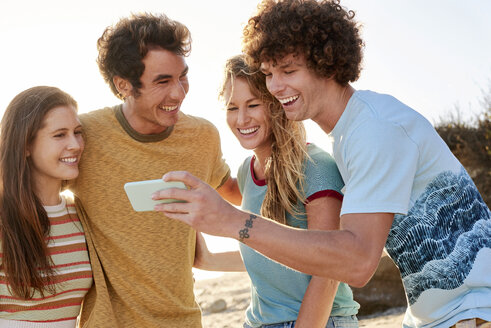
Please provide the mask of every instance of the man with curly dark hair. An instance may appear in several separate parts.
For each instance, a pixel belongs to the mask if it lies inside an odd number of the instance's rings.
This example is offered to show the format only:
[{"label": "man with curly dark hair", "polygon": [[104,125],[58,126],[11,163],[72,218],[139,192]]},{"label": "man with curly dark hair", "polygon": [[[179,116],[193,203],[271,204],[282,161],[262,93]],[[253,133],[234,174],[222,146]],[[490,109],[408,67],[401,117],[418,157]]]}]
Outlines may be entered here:
[{"label": "man with curly dark hair", "polygon": [[346,282],[359,288],[368,282],[376,269],[384,247],[399,268],[407,294],[408,308],[404,322],[404,327],[489,327],[491,318],[491,213],[468,174],[425,118],[393,97],[369,91],[357,91],[349,84],[359,77],[363,45],[353,13],[342,8],[337,1],[295,0],[264,0],[260,5],[258,14],[251,18],[244,30],[244,52],[249,55],[251,63],[266,75],[267,88],[282,104],[288,118],[294,120],[312,119],[334,139],[333,150],[335,159],[345,183],[344,198],[341,213],[341,227],[339,231],[297,231],[256,216],[241,212],[225,203],[205,185],[187,173],[178,172],[163,176],[167,180],[181,180],[192,187],[190,191],[162,191],[159,196],[189,200],[188,204],[161,205],[160,209],[170,217],[179,219],[204,232],[236,238],[269,257],[297,270]]},{"label": "man with curly dark hair", "polygon": [[190,52],[191,34],[184,25],[163,15],[139,14],[120,20],[116,25],[108,27],[98,41],[98,62],[101,73],[115,95],[123,100],[121,104],[90,112],[80,116],[86,139],[86,150],[79,177],[74,183],[73,190],[81,201],[78,205],[86,232],[94,280],[94,285],[85,298],[81,318],[81,326],[89,327],[201,327],[201,312],[194,298],[192,269],[195,249],[196,233],[191,228],[154,212],[134,212],[122,188],[126,182],[159,178],[169,170],[184,169],[192,171],[226,196],[232,192],[234,185],[229,168],[222,158],[219,136],[215,127],[209,121],[182,113],[180,108],[189,88],[185,56]]}]

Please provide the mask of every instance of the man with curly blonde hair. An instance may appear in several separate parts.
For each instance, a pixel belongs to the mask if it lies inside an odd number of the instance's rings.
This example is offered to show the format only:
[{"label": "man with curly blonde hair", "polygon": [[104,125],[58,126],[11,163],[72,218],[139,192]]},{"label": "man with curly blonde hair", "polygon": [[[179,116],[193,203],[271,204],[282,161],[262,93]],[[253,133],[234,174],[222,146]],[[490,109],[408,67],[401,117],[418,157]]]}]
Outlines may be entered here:
[{"label": "man with curly blonde hair", "polygon": [[250,63],[265,73],[268,91],[281,102],[287,117],[292,120],[312,119],[327,133],[332,136],[334,157],[345,183],[344,197],[341,213],[341,227],[339,231],[298,231],[232,208],[209,191],[208,187],[187,173],[178,172],[163,176],[167,180],[181,180],[192,187],[190,191],[164,191],[158,196],[185,199],[191,203],[163,205],[159,208],[171,217],[181,220],[204,232],[236,238],[265,255],[297,270],[346,282],[359,288],[369,281],[376,269],[384,247],[400,270],[408,301],[403,327],[489,327],[491,318],[491,213],[465,169],[454,156],[432,126],[423,116],[391,96],[370,91],[355,90],[349,83],[356,81],[359,76],[363,45],[353,13],[340,6],[338,1],[294,0],[265,0],[260,4],[258,13],[250,19],[244,30],[244,52],[250,57]]}]

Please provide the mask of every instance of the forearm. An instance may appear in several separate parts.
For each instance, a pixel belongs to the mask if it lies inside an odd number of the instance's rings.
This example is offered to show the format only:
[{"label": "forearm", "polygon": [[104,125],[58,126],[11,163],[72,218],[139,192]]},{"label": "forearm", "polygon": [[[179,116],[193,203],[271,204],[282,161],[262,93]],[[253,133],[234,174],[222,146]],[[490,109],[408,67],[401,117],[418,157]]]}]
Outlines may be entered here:
[{"label": "forearm", "polygon": [[[354,286],[360,286],[366,283],[375,270],[380,258],[380,251],[374,260],[363,243],[359,242],[357,236],[348,230],[328,231],[305,230],[284,226],[270,220],[259,217],[253,220],[253,227],[248,229],[248,237],[241,241],[268,257],[285,265],[305,273],[326,277],[336,280],[346,282]],[[249,214],[243,212],[234,219],[233,226],[237,227],[240,220],[244,223],[236,232],[234,237],[231,231],[229,236],[237,238],[240,230],[244,229],[245,221],[249,218]]]},{"label": "forearm", "polygon": [[314,328],[318,327],[321,328],[325,327],[329,318],[331,312],[334,299],[338,286],[338,281],[333,280],[323,277],[313,276],[305,293],[299,313],[296,322],[295,327],[302,328]]},{"label": "forearm", "polygon": [[213,271],[236,272],[246,271],[245,267],[243,262],[239,251],[232,251],[230,252],[214,253],[210,253],[204,256],[194,263],[194,267],[204,270]]},{"label": "forearm", "polygon": [[351,270],[342,263],[351,263],[355,252],[348,253],[343,251],[344,245],[349,245],[353,243],[353,237],[349,232],[341,231],[322,231],[298,229],[281,225],[269,220],[264,219],[260,219],[255,221],[255,226],[250,230],[249,237],[243,241],[247,245],[253,248],[264,255],[289,267],[308,274],[322,276],[334,279],[348,279],[351,274]]},{"label": "forearm", "polygon": [[268,257],[294,269],[307,273],[345,282],[355,287],[360,287],[367,283],[377,268],[394,217],[393,213],[357,213],[342,215],[340,230],[334,231],[322,231],[297,229],[285,226],[267,219],[263,219],[239,210],[221,198],[217,192],[195,177],[186,172],[169,172],[164,177],[164,181],[182,181],[191,188],[186,190],[175,188],[167,189],[154,193],[153,199],[178,199],[186,201],[185,203],[156,204],[155,209],[162,212],[169,217],[180,220],[192,226],[199,231],[218,236],[236,238]]}]

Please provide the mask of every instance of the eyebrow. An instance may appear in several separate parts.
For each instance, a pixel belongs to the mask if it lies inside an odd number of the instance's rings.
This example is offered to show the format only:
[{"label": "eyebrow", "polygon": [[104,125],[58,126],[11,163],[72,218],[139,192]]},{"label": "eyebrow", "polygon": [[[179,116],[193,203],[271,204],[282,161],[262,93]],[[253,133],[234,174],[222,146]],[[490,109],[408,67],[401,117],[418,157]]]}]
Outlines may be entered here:
[{"label": "eyebrow", "polygon": [[269,64],[267,69],[262,64],[259,69],[264,75],[265,72],[269,72],[269,67],[274,66],[272,67],[276,67],[277,65],[279,69],[283,69],[287,68],[291,66],[300,66],[300,65],[292,60],[290,60],[286,62],[281,64],[278,66],[278,64]]},{"label": "eyebrow", "polygon": [[51,133],[55,133],[70,130],[67,128],[57,128],[59,129],[52,130]]},{"label": "eyebrow", "polygon": [[267,74],[265,73],[269,72],[269,68],[270,67],[266,68],[261,65],[259,69],[259,71],[263,74]]},{"label": "eyebrow", "polygon": [[[257,97],[253,97],[253,98],[248,99],[244,102],[247,104],[248,104],[255,101],[259,101],[261,100]],[[231,101],[227,103],[227,106],[231,105],[236,106],[234,102]]]},{"label": "eyebrow", "polygon": [[[69,130],[72,128],[68,127],[61,127],[57,129],[54,131],[63,130]],[[78,125],[74,127],[74,129],[81,128],[82,126],[82,124],[78,124]]]},{"label": "eyebrow", "polygon": [[[157,82],[161,80],[168,79],[172,78],[173,76],[169,74],[159,74],[154,78],[152,82]],[[183,76],[187,74],[189,70],[189,68],[186,64],[186,66],[179,76]]]},{"label": "eyebrow", "polygon": [[288,68],[286,67],[297,65],[298,67],[298,64],[297,64],[291,60],[287,62],[280,65],[279,68],[281,69]]}]

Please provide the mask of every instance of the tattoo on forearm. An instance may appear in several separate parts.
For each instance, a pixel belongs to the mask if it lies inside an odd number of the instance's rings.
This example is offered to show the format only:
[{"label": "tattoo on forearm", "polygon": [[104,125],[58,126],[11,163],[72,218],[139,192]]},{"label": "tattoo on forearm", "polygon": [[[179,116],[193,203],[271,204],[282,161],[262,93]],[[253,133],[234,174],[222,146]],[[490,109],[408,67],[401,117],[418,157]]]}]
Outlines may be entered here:
[{"label": "tattoo on forearm", "polygon": [[245,228],[240,230],[239,233],[239,241],[243,243],[244,239],[248,238],[250,237],[249,232],[249,228],[252,228],[253,226],[253,219],[256,219],[257,217],[256,215],[252,214],[251,213],[249,219],[246,220],[245,224]]}]

